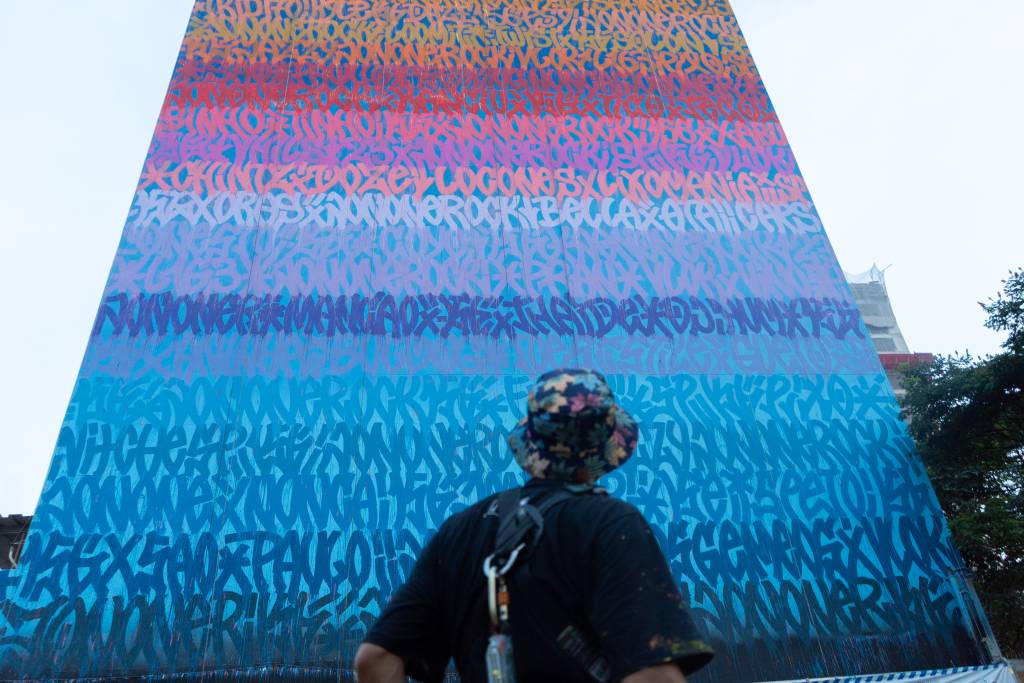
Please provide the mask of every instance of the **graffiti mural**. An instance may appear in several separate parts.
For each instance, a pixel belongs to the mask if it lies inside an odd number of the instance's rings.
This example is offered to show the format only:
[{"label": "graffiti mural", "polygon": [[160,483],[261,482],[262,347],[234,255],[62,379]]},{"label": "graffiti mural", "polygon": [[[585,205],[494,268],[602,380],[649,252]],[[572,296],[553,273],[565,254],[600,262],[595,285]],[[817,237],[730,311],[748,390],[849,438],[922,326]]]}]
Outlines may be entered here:
[{"label": "graffiti mural", "polygon": [[639,454],[604,482],[651,520],[683,589],[720,655],[703,676],[716,681],[780,679],[977,664],[981,656],[953,576],[962,564],[774,111],[726,0],[199,0],[188,27],[19,567],[0,574],[0,678],[349,679],[353,649],[445,516],[521,479],[504,444],[534,376],[557,365],[600,367],[642,428]]}]

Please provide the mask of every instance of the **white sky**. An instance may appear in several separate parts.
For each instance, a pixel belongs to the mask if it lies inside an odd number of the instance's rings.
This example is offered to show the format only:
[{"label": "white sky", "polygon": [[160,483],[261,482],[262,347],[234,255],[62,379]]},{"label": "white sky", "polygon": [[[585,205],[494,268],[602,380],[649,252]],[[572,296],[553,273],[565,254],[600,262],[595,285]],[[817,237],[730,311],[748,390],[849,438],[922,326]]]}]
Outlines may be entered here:
[{"label": "white sky", "polygon": [[[988,353],[998,350],[999,336],[982,329],[983,315],[976,303],[995,293],[1009,268],[1024,266],[1024,220],[1014,206],[1024,187],[1024,50],[1019,43],[1024,26],[1024,3],[1016,0],[734,0],[733,5],[843,267],[852,272],[893,264],[886,277],[898,320],[912,350]],[[0,304],[4,313],[0,336],[0,463],[0,514],[33,512],[192,4],[190,0],[0,0],[0,231]]]}]

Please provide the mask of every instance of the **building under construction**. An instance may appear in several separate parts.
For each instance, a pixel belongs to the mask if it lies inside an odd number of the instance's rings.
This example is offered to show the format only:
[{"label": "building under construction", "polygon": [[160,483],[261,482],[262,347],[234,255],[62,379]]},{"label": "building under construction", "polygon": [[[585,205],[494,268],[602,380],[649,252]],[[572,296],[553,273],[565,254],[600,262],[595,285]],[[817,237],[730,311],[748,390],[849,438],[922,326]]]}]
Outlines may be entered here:
[{"label": "building under construction", "polygon": [[895,316],[885,283],[884,270],[874,266],[870,270],[857,274],[845,273],[846,278],[865,325],[897,397],[905,393],[902,384],[902,368],[929,363],[935,359],[932,353],[911,352],[903,336]]},{"label": "building under construction", "polygon": [[31,521],[31,517],[22,515],[10,515],[8,516],[0,516],[0,570],[10,570],[17,566],[24,543]]}]

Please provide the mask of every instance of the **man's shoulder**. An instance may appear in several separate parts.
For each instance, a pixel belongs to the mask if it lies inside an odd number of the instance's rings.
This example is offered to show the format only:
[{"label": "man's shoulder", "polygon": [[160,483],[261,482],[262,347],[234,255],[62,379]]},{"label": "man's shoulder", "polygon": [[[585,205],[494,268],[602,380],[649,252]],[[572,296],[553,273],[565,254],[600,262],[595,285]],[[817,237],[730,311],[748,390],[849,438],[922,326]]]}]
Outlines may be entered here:
[{"label": "man's shoulder", "polygon": [[[567,512],[569,516],[589,526],[599,527],[625,520],[644,521],[643,516],[633,504],[604,492],[577,493],[559,507],[558,513]],[[486,497],[467,507],[450,515],[437,532],[445,535],[456,533],[479,524],[488,517],[493,517],[496,522],[498,515],[497,506],[499,497],[506,491],[500,491]],[[524,497],[538,496],[542,500],[549,492],[533,487],[519,487]]]},{"label": "man's shoulder", "polygon": [[630,527],[638,527],[647,523],[643,516],[635,505],[609,495],[582,496],[580,501],[574,501],[571,505],[563,506],[563,519],[567,518],[570,524],[578,528],[590,528],[596,530],[605,530],[625,524]]},{"label": "man's shoulder", "polygon": [[570,486],[558,486],[553,483],[531,480],[524,489],[524,495],[537,498],[540,504],[556,490],[562,493],[573,494],[555,508],[554,513],[560,518],[576,526],[598,529],[629,519],[642,521],[643,517],[638,509],[632,504],[612,495],[602,488],[596,488],[592,490],[575,490]]},{"label": "man's shoulder", "polygon": [[501,492],[488,496],[467,507],[449,515],[438,530],[439,534],[452,532],[475,524],[487,517],[492,508],[496,506],[497,499]]},{"label": "man's shoulder", "polygon": [[566,509],[575,513],[575,516],[586,518],[596,526],[601,526],[628,519],[644,520],[643,516],[636,506],[626,501],[607,493],[596,494],[580,495],[580,500]]}]

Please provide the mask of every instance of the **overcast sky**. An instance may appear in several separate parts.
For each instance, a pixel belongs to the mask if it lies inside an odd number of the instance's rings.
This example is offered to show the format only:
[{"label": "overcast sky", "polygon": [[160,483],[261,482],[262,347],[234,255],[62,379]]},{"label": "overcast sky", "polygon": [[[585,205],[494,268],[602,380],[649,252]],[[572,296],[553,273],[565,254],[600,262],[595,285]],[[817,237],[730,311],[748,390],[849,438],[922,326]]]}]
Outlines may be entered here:
[{"label": "overcast sky", "polygon": [[[893,264],[886,277],[897,317],[912,350],[996,352],[1000,338],[983,330],[979,302],[994,293],[1010,267],[1024,266],[1024,220],[1014,204],[1022,194],[1024,150],[1024,52],[1019,43],[1024,24],[1024,2],[1016,0],[735,0],[733,5],[843,267],[852,272]],[[188,16],[192,0],[0,0],[0,228],[0,296],[5,314],[0,332],[0,464],[0,514],[33,512]]]}]

